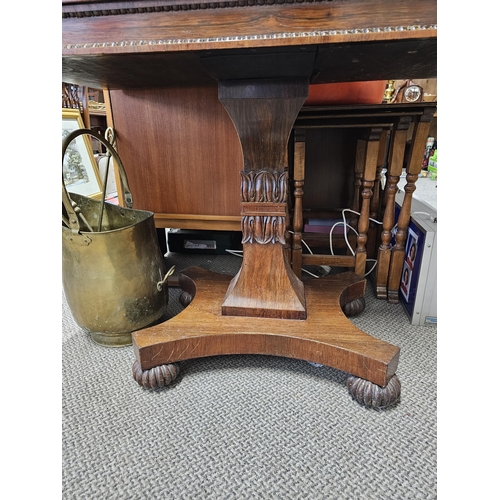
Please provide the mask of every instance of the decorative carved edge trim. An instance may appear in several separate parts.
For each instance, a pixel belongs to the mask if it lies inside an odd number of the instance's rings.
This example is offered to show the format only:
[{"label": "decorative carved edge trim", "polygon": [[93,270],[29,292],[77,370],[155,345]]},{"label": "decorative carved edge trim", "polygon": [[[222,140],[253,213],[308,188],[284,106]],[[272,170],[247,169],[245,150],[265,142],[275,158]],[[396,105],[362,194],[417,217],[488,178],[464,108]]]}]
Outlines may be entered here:
[{"label": "decorative carved edge trim", "polygon": [[190,44],[223,43],[230,42],[240,42],[256,40],[291,39],[332,36],[368,34],[378,33],[401,32],[425,30],[436,30],[438,25],[419,26],[421,25],[414,25],[410,26],[388,27],[378,27],[344,30],[324,30],[304,32],[287,32],[268,34],[237,36],[200,38],[180,39],[133,40],[125,41],[101,42],[77,44],[67,44],[62,46],[62,50],[71,50],[95,48],[129,47],[136,46],[160,46]]},{"label": "decorative carved edge trim", "polygon": [[226,0],[224,1],[214,0],[211,2],[205,2],[201,3],[195,2],[187,3],[189,2],[170,5],[160,5],[156,2],[148,6],[115,9],[112,4],[101,6],[94,4],[92,10],[85,10],[69,11],[75,7],[70,6],[65,9],[63,5],[62,18],[87,17],[94,17],[155,12],[173,12],[195,10],[201,10],[258,6],[312,3],[343,3],[348,0]]}]

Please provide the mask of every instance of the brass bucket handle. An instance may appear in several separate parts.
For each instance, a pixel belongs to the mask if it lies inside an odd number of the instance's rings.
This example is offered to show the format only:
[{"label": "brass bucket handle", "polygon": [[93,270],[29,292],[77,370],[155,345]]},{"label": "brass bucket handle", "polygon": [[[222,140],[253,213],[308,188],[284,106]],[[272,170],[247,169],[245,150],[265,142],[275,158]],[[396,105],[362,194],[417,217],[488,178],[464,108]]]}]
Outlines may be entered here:
[{"label": "brass bucket handle", "polygon": [[[133,200],[125,170],[118,154],[110,142],[99,134],[90,129],[77,129],[69,134],[64,140],[62,144],[62,162],[64,162],[65,153],[70,143],[75,139],[81,135],[90,135],[102,143],[108,150],[116,161],[123,189],[126,208],[132,208],[133,204]],[[64,177],[62,180],[62,201],[68,215],[68,218],[66,222],[74,233],[78,233],[80,229],[78,218],[68,192],[64,183]],[[104,193],[107,186],[103,186]],[[102,202],[104,205],[104,196]]]},{"label": "brass bucket handle", "polygon": [[167,281],[170,276],[175,272],[175,266],[172,266],[161,281],[157,283],[157,289],[160,293],[162,290],[164,285]]}]

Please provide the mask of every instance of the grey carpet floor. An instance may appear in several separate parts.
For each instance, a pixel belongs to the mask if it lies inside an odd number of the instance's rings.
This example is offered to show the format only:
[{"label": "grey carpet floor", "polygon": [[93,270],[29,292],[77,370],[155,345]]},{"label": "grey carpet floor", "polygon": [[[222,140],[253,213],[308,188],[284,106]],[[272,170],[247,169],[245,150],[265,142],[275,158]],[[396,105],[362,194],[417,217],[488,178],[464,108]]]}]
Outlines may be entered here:
[{"label": "grey carpet floor", "polygon": [[[401,306],[376,299],[368,282],[365,312],[352,320],[355,325],[373,336],[400,346],[401,356],[397,372],[402,384],[402,399],[395,407],[381,411],[365,408],[351,399],[345,387],[347,374],[328,367],[317,367],[305,361],[266,356],[219,356],[182,362],[179,378],[169,387],[159,390],[144,389],[133,380],[131,369],[134,358],[132,347],[107,348],[96,345],[74,321],[63,294],[62,301],[62,499],[169,499],[180,500],[265,499],[412,500],[437,498],[437,329],[432,326],[411,326]],[[237,256],[214,256],[207,260],[203,267],[232,274],[239,265]],[[179,313],[179,289],[170,287],[169,316]],[[199,259],[187,257],[180,265],[199,264]]]}]

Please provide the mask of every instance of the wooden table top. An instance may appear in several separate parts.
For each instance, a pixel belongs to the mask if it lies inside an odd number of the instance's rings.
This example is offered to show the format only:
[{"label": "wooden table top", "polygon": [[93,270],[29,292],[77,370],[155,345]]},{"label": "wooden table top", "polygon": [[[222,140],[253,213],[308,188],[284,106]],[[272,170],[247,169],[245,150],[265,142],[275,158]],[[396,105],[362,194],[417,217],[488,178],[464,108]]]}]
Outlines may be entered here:
[{"label": "wooden table top", "polygon": [[[435,78],[437,74],[437,0],[401,0],[397,3],[384,0],[245,0],[215,2],[208,0],[62,0],[62,81],[93,87],[115,89],[205,85],[216,84],[205,68],[204,60],[213,57],[227,57],[231,65],[240,64],[243,73],[260,77],[287,77],[305,73],[312,83],[417,78]],[[314,61],[304,69],[303,60]]]}]

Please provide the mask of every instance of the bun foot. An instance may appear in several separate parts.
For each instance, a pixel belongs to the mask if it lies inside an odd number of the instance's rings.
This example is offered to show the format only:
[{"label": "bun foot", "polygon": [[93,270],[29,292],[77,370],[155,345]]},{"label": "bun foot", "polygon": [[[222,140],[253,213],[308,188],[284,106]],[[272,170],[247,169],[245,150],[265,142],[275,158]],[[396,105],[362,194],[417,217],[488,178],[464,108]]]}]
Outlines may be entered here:
[{"label": "bun foot", "polygon": [[185,291],[183,291],[179,297],[179,301],[183,307],[187,307],[191,302],[193,298],[193,296],[187,292]]},{"label": "bun foot", "polygon": [[366,307],[366,302],[364,297],[361,297],[348,302],[342,306],[343,313],[347,316],[354,316],[361,313]]},{"label": "bun foot", "polygon": [[148,370],[142,370],[138,361],[136,360],[133,364],[132,370],[133,372],[133,376],[137,383],[142,386],[148,388],[159,388],[167,386],[173,382],[179,374],[180,368],[178,363],[166,364],[154,367]]},{"label": "bun foot", "polygon": [[367,380],[349,374],[347,381],[347,388],[352,397],[361,404],[368,407],[378,409],[383,409],[391,406],[395,404],[400,400],[401,390],[401,384],[397,376],[393,375],[386,386],[382,387]]}]

